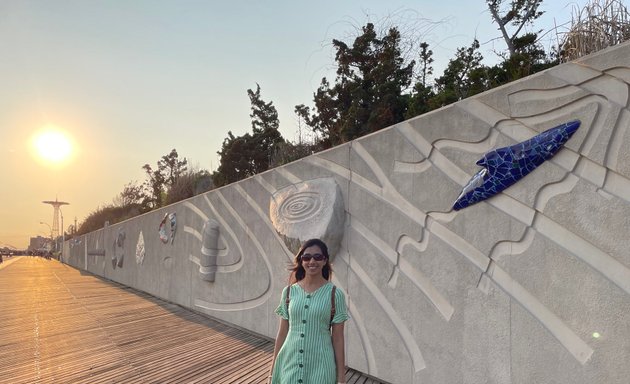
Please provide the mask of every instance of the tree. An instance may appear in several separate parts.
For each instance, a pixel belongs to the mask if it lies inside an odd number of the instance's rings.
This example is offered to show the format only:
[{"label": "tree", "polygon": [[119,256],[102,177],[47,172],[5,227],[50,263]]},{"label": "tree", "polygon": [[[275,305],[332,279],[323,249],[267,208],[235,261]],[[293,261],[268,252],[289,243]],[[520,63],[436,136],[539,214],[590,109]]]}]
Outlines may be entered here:
[{"label": "tree", "polygon": [[88,215],[77,231],[81,234],[102,228],[105,222],[113,224],[149,211],[184,199],[206,191],[212,188],[211,177],[207,171],[188,171],[186,158],[180,160],[177,152],[174,148],[170,153],[161,157],[157,164],[157,171],[147,164],[142,167],[147,175],[147,179],[142,185],[132,182],[126,184],[122,191],[113,199],[113,203],[97,209]]},{"label": "tree", "polygon": [[517,38],[512,41],[517,52],[502,62],[500,66],[504,73],[499,84],[503,84],[528,76],[557,64],[557,60],[555,61],[550,60],[544,50],[536,40],[538,35],[530,33]]},{"label": "tree", "polygon": [[216,186],[221,186],[241,180],[269,169],[272,156],[278,146],[285,142],[278,130],[279,125],[278,114],[276,109],[272,102],[266,102],[262,99],[259,84],[255,92],[250,89],[247,90],[251,105],[252,133],[247,133],[241,136],[234,136],[232,132],[228,131],[228,137],[224,139],[221,149],[218,153],[220,157],[220,164],[213,177]]},{"label": "tree", "polygon": [[250,100],[252,113],[251,111],[250,117],[252,121],[252,129],[254,134],[262,132],[269,129],[277,130],[279,127],[279,122],[277,110],[273,105],[273,102],[266,103],[261,97],[261,89],[259,84],[255,84],[257,85],[256,93],[249,89],[246,91]]},{"label": "tree", "polygon": [[338,99],[334,94],[326,78],[323,78],[319,88],[314,95],[315,111],[311,115],[311,108],[302,104],[296,106],[295,110],[299,117],[312,129],[315,134],[322,135],[321,143],[324,148],[328,148],[341,142],[340,136],[337,125],[340,118],[340,112],[337,108]]},{"label": "tree", "polygon": [[408,107],[405,118],[408,119],[427,112],[431,109],[430,101],[435,95],[432,88],[428,82],[428,77],[433,74],[433,67],[430,65],[434,62],[433,55],[433,51],[427,48],[430,46],[425,42],[420,43],[420,72],[418,80],[414,86],[409,100]]},{"label": "tree", "polygon": [[145,170],[147,178],[144,185],[146,198],[146,206],[152,208],[157,208],[163,206],[165,201],[165,197],[168,190],[187,169],[187,159],[180,160],[176,149],[172,149],[170,153],[163,156],[157,163],[157,169],[155,170],[147,163],[141,168]]},{"label": "tree", "polygon": [[158,170],[160,169],[154,171],[151,166],[147,163],[141,168],[146,171],[147,179],[144,184],[144,187],[146,191],[147,199],[147,204],[151,209],[160,207],[162,206],[162,202],[164,190],[164,178],[163,174]]},{"label": "tree", "polygon": [[270,162],[277,146],[285,141],[278,130],[279,126],[278,112],[271,101],[267,103],[262,100],[260,91],[260,87],[257,83],[257,89],[255,93],[250,89],[247,90],[251,105],[252,113],[249,115],[252,120],[252,129],[253,133],[251,137],[252,143],[254,147],[253,153],[254,157],[251,160],[252,174],[256,174],[270,169]]},{"label": "tree", "polygon": [[420,83],[423,87],[427,87],[427,81],[429,76],[433,74],[433,67],[430,65],[434,62],[433,55],[433,51],[427,48],[430,46],[425,41],[420,44],[421,51],[420,52],[420,62],[421,66]]},{"label": "tree", "polygon": [[430,101],[432,109],[455,102],[486,90],[490,87],[486,73],[486,68],[481,63],[483,57],[478,50],[480,46],[476,38],[469,47],[461,47],[457,49],[456,57],[450,61],[442,76],[435,80],[437,92],[436,96]]},{"label": "tree", "polygon": [[221,186],[229,184],[248,177],[249,163],[249,149],[252,136],[248,133],[238,137],[234,136],[232,132],[228,130],[228,137],[224,139],[221,150],[217,152],[220,158],[220,164],[213,176],[216,186]]},{"label": "tree", "polygon": [[[525,27],[534,23],[544,12],[538,10],[543,0],[512,0],[506,5],[503,0],[486,0],[493,22],[497,24],[508,49],[507,54],[500,54],[505,61],[493,68],[494,86],[507,83],[540,71],[557,64],[559,60],[552,60],[547,54],[539,42],[538,34],[542,31],[522,33]],[[510,27],[514,28],[509,31]]]},{"label": "tree", "polygon": [[[509,56],[515,55],[525,46],[524,41],[536,41],[537,33],[529,33],[529,37],[518,37],[522,30],[526,25],[531,24],[544,13],[538,9],[543,0],[513,0],[507,5],[503,4],[503,0],[486,0],[487,5],[493,20],[498,26],[498,28],[508,48]],[[512,31],[507,31],[510,25],[516,28]]]},{"label": "tree", "polygon": [[295,110],[313,130],[321,134],[326,147],[339,144],[378,130],[404,120],[408,101],[403,92],[407,90],[411,83],[415,61],[406,64],[400,49],[401,36],[397,28],[390,28],[384,36],[377,36],[373,23],[368,23],[362,30],[351,46],[339,40],[333,40],[333,45],[336,51],[335,59],[338,64],[336,82],[333,86],[324,77],[313,99],[315,105],[313,111],[303,105],[298,105]]},{"label": "tree", "polygon": [[163,156],[158,162],[158,170],[163,176],[164,181],[168,187],[172,186],[181,175],[186,172],[188,163],[186,158],[179,160],[178,154],[176,149],[172,149],[170,153]]},{"label": "tree", "polygon": [[123,191],[118,194],[113,201],[114,205],[119,207],[138,206],[140,207],[142,211],[147,211],[149,208],[148,201],[149,203],[149,196],[146,195],[145,190],[142,185],[139,185],[135,182],[130,182],[124,186]]}]

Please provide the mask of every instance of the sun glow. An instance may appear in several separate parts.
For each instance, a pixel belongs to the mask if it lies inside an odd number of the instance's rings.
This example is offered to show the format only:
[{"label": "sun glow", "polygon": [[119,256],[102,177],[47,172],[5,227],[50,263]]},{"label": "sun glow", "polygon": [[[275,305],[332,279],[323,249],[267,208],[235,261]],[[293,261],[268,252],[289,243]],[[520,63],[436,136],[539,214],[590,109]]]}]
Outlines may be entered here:
[{"label": "sun glow", "polygon": [[60,130],[54,127],[48,127],[34,135],[32,141],[33,149],[40,159],[46,163],[59,164],[64,162],[69,159],[72,154],[72,145],[70,140],[66,134]]}]

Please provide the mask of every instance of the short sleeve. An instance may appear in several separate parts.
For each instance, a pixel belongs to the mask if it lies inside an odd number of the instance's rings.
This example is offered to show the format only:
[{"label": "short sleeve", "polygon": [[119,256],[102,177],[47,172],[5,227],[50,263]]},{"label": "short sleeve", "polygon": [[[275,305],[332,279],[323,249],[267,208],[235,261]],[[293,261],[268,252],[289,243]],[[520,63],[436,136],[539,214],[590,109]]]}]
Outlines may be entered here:
[{"label": "short sleeve", "polygon": [[285,286],[282,292],[279,306],[276,308],[275,313],[281,317],[286,320],[289,320],[289,317],[286,306],[286,294],[288,287]]},{"label": "short sleeve", "polygon": [[335,294],[335,314],[333,318],[332,323],[342,323],[349,319],[346,302],[345,299],[345,295],[342,290],[337,287]]}]

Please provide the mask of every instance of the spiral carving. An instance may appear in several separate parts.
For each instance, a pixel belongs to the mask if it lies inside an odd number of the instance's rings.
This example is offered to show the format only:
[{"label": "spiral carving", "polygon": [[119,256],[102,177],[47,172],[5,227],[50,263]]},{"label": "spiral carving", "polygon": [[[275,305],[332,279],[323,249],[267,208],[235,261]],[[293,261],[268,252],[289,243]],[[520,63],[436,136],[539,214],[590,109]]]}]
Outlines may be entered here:
[{"label": "spiral carving", "polygon": [[320,212],[322,205],[321,197],[318,193],[308,192],[299,192],[290,196],[284,201],[282,203],[279,210],[281,217],[288,222],[295,223],[307,220],[315,216]]},{"label": "spiral carving", "polygon": [[302,242],[312,238],[319,238],[327,242],[329,254],[335,255],[343,236],[345,213],[342,194],[334,178],[318,178],[290,185],[275,192],[270,200],[270,218],[274,227],[283,240],[288,249],[292,252],[297,252]]}]

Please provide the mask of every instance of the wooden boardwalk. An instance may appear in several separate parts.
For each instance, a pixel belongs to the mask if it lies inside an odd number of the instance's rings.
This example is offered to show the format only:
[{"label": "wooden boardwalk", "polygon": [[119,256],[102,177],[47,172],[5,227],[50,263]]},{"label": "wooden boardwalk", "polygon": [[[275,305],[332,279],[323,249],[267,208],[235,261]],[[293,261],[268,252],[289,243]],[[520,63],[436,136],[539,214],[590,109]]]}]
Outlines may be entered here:
[{"label": "wooden boardwalk", "polygon": [[[0,264],[0,383],[14,384],[27,383],[90,383],[266,383],[273,349],[273,341],[231,327],[189,310],[57,262],[36,257],[19,257]],[[377,382],[352,370],[347,370],[349,384],[372,384]]]}]

